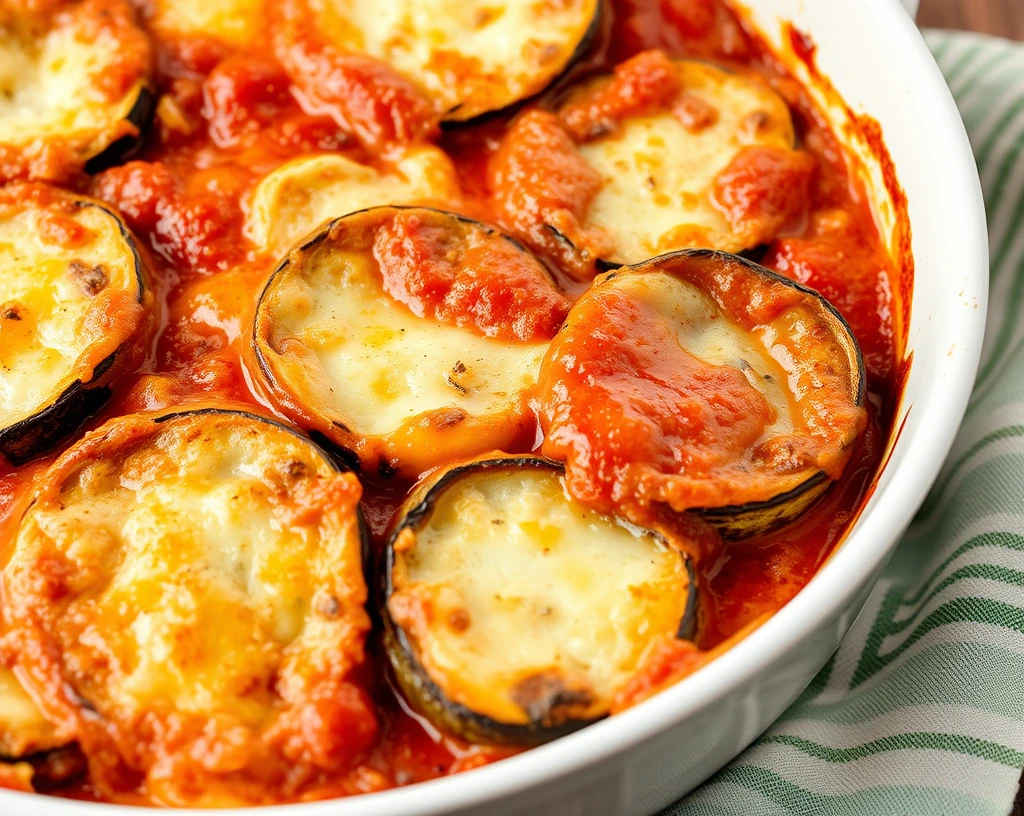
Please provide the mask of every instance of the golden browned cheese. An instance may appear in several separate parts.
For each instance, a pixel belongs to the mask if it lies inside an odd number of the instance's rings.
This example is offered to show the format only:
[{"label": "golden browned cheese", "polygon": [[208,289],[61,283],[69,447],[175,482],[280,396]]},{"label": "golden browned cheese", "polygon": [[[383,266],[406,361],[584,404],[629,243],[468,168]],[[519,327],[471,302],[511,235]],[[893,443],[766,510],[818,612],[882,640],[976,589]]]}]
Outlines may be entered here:
[{"label": "golden browned cheese", "polygon": [[124,0],[85,0],[53,9],[49,3],[27,4],[4,3],[0,8],[0,182],[19,178],[67,182],[90,161],[121,144],[126,146],[137,140],[150,104],[151,45],[143,30],[137,26],[133,8]]},{"label": "golden browned cheese", "polygon": [[387,642],[398,676],[414,699],[454,732],[474,741],[540,743],[606,714],[612,694],[630,678],[650,643],[688,631],[692,587],[685,557],[662,537],[585,508],[567,495],[560,467],[538,458],[489,459],[442,473],[422,502],[409,505],[390,550],[387,609],[397,634]]},{"label": "golden browned cheese", "polygon": [[[94,388],[138,359],[152,297],[144,290],[143,270],[133,240],[120,218],[100,202],[41,184],[14,184],[0,190],[0,264],[5,272],[0,277],[0,431],[3,453],[13,460],[35,454],[36,443],[27,436],[47,436],[52,429],[32,428],[33,419],[45,410],[59,410],[62,403],[79,398],[75,391]],[[77,415],[62,420],[73,427],[85,417]]]},{"label": "golden browned cheese", "polygon": [[163,416],[137,415],[111,421],[65,453],[42,478],[32,504],[22,517],[2,580],[9,626],[19,646],[18,669],[49,718],[87,751],[93,783],[113,795],[142,776],[156,800],[179,805],[259,803],[276,792],[297,791],[327,775],[342,775],[375,733],[375,719],[351,673],[363,661],[363,641],[368,628],[357,503],[361,490],[354,476],[337,472],[321,451],[295,432],[248,414],[216,409]]}]

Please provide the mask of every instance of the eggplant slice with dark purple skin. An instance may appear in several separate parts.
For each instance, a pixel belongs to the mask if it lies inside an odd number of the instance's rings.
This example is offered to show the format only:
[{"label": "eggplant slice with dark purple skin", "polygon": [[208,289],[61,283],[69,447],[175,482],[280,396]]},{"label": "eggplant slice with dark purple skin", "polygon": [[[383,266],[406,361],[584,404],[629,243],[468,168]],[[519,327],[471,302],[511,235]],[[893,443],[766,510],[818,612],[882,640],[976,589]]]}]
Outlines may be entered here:
[{"label": "eggplant slice with dark purple skin", "polygon": [[342,50],[360,52],[382,60],[420,86],[433,101],[446,124],[464,124],[515,105],[544,91],[587,51],[599,28],[603,0],[571,0],[555,3],[539,3],[534,0],[464,0],[458,4],[447,0],[395,0],[383,4],[374,0],[330,0],[321,14],[321,28]]},{"label": "eggplant slice with dark purple skin", "polygon": [[[692,512],[713,525],[724,538],[741,539],[765,534],[793,522],[812,506],[841,475],[866,424],[866,378],[862,354],[852,330],[834,306],[815,291],[744,258],[712,250],[682,250],[602,274],[576,302],[542,366],[540,378],[541,423],[545,433],[544,453],[566,463],[569,485],[600,481],[600,496],[644,497],[619,513],[642,521],[646,505],[663,504],[679,513]],[[623,370],[654,372],[641,398],[639,383],[619,377]],[[587,405],[601,404],[608,424],[587,423]],[[645,459],[629,452],[635,439],[655,440]],[[616,463],[632,456],[636,466],[624,477]],[[609,456],[608,462],[592,455],[595,450]],[[709,397],[707,382],[717,383]]]},{"label": "eggplant slice with dark purple skin", "polygon": [[148,306],[150,298],[145,289],[143,266],[133,238],[117,215],[100,202],[40,184],[22,184],[0,189],[0,259],[5,273],[0,278],[0,455],[16,466],[49,449],[71,434],[108,400],[114,379],[137,364],[149,323]]},{"label": "eggplant slice with dark purple skin", "polygon": [[[784,99],[760,76],[694,60],[671,60],[659,55],[646,58],[661,71],[674,70],[678,89],[661,107],[603,118],[602,109],[627,103],[602,97],[611,83],[626,79],[607,73],[581,79],[562,93],[555,112],[583,160],[601,184],[583,211],[569,223],[553,223],[560,211],[551,212],[544,226],[584,268],[591,265],[600,272],[684,248],[709,248],[735,253],[756,251],[793,217],[787,208],[804,200],[800,192],[813,173],[814,159],[797,149],[792,115]],[[766,167],[796,192],[791,196],[775,195],[765,204],[765,194],[747,183]],[[731,192],[721,202],[719,185],[730,178]],[[522,138],[514,125],[507,139]],[[653,71],[654,67],[637,65],[636,71]],[[642,85],[643,74],[628,81]],[[643,63],[645,55],[634,58]]]},{"label": "eggplant slice with dark purple skin", "polygon": [[387,291],[381,270],[380,239],[411,220],[433,233],[446,235],[445,257],[468,257],[470,252],[516,260],[534,270],[541,285],[562,298],[547,269],[520,245],[492,227],[457,214],[425,208],[383,206],[353,213],[327,223],[286,256],[259,297],[252,336],[257,381],[278,409],[309,432],[320,434],[359,463],[363,471],[388,475],[398,471],[413,478],[431,468],[508,446],[533,423],[529,400],[548,341],[544,339],[514,340],[485,335],[472,326],[439,321],[430,313],[419,316]]},{"label": "eggplant slice with dark purple skin", "polygon": [[147,34],[137,25],[134,11],[122,0],[84,0],[52,12],[35,12],[25,9],[0,9],[0,154],[3,158],[0,180],[23,178],[61,182],[82,169],[91,174],[125,160],[139,145],[155,108],[156,98],[150,83],[151,55]]},{"label": "eggplant slice with dark purple skin", "polygon": [[[125,751],[142,719],[194,736],[170,750],[203,751],[203,727],[212,720],[226,721],[252,741],[263,740],[276,721],[284,731],[321,694],[343,686],[343,673],[364,660],[364,638],[370,628],[363,563],[368,537],[358,509],[360,489],[356,478],[299,431],[225,403],[181,411],[118,416],[72,445],[34,483],[31,498],[11,536],[10,556],[2,573],[6,630],[18,639],[17,670],[46,716],[66,735],[90,745],[92,759],[100,753],[123,772],[147,774],[152,758]],[[160,778],[161,802],[230,806],[249,803],[245,793],[259,766],[253,765],[235,789],[230,771],[214,770],[202,781]]]},{"label": "eggplant slice with dark purple skin", "polygon": [[399,685],[410,701],[440,727],[468,741],[520,745],[540,744],[582,727],[606,715],[612,693],[634,673],[644,650],[653,640],[666,637],[695,638],[697,620],[696,582],[690,559],[657,534],[589,510],[566,496],[560,465],[531,455],[475,461],[446,470],[414,493],[402,510],[385,555],[382,600],[386,650]]}]

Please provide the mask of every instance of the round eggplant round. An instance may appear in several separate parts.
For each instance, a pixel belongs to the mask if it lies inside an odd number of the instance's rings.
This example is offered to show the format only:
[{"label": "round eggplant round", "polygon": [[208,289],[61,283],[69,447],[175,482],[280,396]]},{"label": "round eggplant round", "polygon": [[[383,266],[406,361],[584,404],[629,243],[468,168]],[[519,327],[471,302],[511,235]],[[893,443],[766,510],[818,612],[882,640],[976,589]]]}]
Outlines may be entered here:
[{"label": "round eggplant round", "polygon": [[0,280],[0,455],[16,466],[52,447],[71,434],[108,399],[114,378],[137,365],[150,323],[143,268],[134,240],[119,217],[100,202],[40,184],[19,184],[0,189],[0,257],[5,271]]},{"label": "round eggplant round", "polygon": [[543,743],[606,716],[613,693],[634,674],[645,650],[658,639],[694,639],[697,621],[696,583],[690,559],[658,534],[584,508],[565,494],[561,465],[537,457],[521,456],[478,461],[447,469],[414,494],[402,510],[386,552],[383,585],[385,647],[396,678],[406,697],[438,726],[470,742],[527,745]]},{"label": "round eggplant round", "polygon": [[432,146],[420,146],[405,150],[397,159],[374,166],[366,165],[337,154],[325,154],[291,160],[272,172],[260,182],[253,195],[246,227],[249,237],[261,249],[277,256],[285,254],[293,245],[327,220],[379,205],[445,204],[461,197],[453,163],[442,150]]},{"label": "round eggplant round", "polygon": [[[504,217],[540,251],[544,246],[566,266],[602,271],[684,248],[711,248],[736,253],[755,249],[802,215],[816,161],[807,153],[794,149],[795,133],[788,105],[761,76],[692,60],[671,60],[659,51],[648,51],[620,64],[613,73],[589,77],[572,86],[552,114],[533,112],[514,123],[505,136],[492,167],[500,204],[507,211]],[[524,194],[540,204],[525,208],[517,186],[527,185]],[[553,166],[535,171],[546,155],[552,155]]]},{"label": "round eggplant round", "polygon": [[555,3],[538,3],[533,0],[465,0],[454,4],[451,0],[396,0],[383,4],[369,0],[317,0],[311,4],[318,14],[318,29],[342,52],[361,53],[383,61],[419,86],[431,100],[443,123],[462,124],[505,109],[542,92],[586,52],[598,30],[603,0],[572,0]]},{"label": "round eggplant round", "polygon": [[[14,533],[9,558],[1,573],[6,628],[24,644],[15,666],[47,718],[90,757],[105,757],[92,763],[90,780],[107,797],[142,779],[155,799],[176,806],[226,806],[267,803],[250,783],[254,775],[286,792],[291,781],[329,771],[343,774],[373,739],[374,719],[351,671],[364,660],[364,639],[370,627],[362,562],[365,534],[358,511],[361,488],[354,474],[340,470],[331,457],[302,434],[277,422],[225,406],[208,406],[175,413],[129,415],[113,419],[72,446],[41,476]],[[212,745],[241,747],[227,764],[196,762],[186,774],[161,771],[164,756],[208,756]],[[138,744],[139,722],[147,723],[147,751],[124,748]]]},{"label": "round eggplant round", "polygon": [[517,243],[488,226],[452,213],[422,208],[378,207],[331,221],[287,256],[264,288],[257,307],[253,336],[257,381],[276,408],[307,430],[322,434],[366,471],[414,476],[442,463],[502,448],[533,435],[535,426],[530,405],[540,361],[570,306],[542,264]]},{"label": "round eggplant round", "polygon": [[748,260],[712,250],[683,250],[605,274],[577,301],[542,365],[539,388],[545,455],[566,463],[568,489],[577,500],[604,512],[614,510],[641,524],[661,507],[700,514],[727,538],[744,538],[771,531],[797,518],[840,476],[867,421],[864,363],[856,340],[840,313],[817,293]]},{"label": "round eggplant round", "polygon": [[120,162],[139,146],[144,130],[154,110],[155,97],[150,85],[151,57],[148,37],[136,22],[134,10],[125,0],[84,0],[56,11],[12,10],[10,6],[0,12],[0,140],[0,180],[23,179],[66,181],[79,171],[95,172]]}]

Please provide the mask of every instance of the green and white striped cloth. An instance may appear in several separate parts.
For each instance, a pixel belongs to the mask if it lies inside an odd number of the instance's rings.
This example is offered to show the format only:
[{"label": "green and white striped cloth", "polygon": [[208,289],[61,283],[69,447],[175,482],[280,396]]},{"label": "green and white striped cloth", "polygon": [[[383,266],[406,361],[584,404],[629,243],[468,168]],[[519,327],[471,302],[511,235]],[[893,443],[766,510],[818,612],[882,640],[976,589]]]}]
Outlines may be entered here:
[{"label": "green and white striped cloth", "polygon": [[663,816],[771,816],[785,814],[1005,816],[1012,808],[1024,762],[1024,313],[1024,46],[986,37],[932,32],[926,36],[959,104],[979,165],[989,216],[991,251],[991,307],[980,371],[965,422],[943,471],[848,638],[802,696],[755,744],[691,795],[667,810]]}]

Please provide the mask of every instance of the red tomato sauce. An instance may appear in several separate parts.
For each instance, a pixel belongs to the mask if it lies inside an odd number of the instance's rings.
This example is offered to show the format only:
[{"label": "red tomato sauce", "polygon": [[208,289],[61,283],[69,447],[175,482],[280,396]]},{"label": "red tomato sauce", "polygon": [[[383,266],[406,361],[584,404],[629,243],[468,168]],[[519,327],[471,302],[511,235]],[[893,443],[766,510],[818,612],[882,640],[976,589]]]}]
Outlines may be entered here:
[{"label": "red tomato sauce", "polygon": [[[208,39],[154,39],[160,96],[155,126],[139,157],[80,183],[81,188],[117,207],[142,244],[160,306],[160,329],[141,372],[119,384],[111,403],[85,427],[94,428],[111,416],[216,398],[246,404],[264,413],[240,360],[248,343],[256,296],[278,259],[259,253],[243,233],[248,195],[263,176],[290,159],[323,150],[370,162],[387,147],[417,138],[435,138],[454,160],[464,195],[459,211],[521,232],[520,238],[547,246],[572,295],[574,278],[586,279],[584,267],[554,236],[530,233],[537,210],[556,213],[546,219],[571,239],[600,182],[576,156],[573,143],[554,115],[538,111],[514,120],[525,136],[502,178],[488,171],[511,117],[503,116],[469,129],[442,132],[415,86],[373,61],[338,53],[308,23],[305,0],[282,0],[266,24],[274,43],[237,50]],[[840,541],[868,493],[893,425],[903,340],[893,318],[910,292],[901,291],[860,184],[848,169],[843,152],[802,87],[784,72],[762,42],[719,0],[615,0],[592,53],[571,74],[607,69],[646,50],[750,66],[766,77],[791,106],[801,147],[808,157],[799,168],[780,167],[772,155],[745,154],[738,159],[723,199],[735,218],[776,218],[788,230],[768,246],[763,263],[818,290],[843,312],[864,350],[868,373],[870,418],[841,480],[811,512],[789,527],[758,540],[725,544],[700,579],[706,598],[698,646],[675,646],[651,656],[645,671],[620,696],[615,708],[624,708],[704,663],[714,648],[779,609],[803,587]],[[402,700],[390,682],[379,642],[370,642],[365,670],[378,721],[378,737],[358,768],[334,789],[316,791],[319,798],[408,784],[478,767],[515,751],[470,745],[438,733]],[[452,302],[452,277],[442,269],[427,270],[422,289],[398,297],[457,322],[466,318],[485,334],[520,308],[517,338],[550,337],[570,300],[537,284],[533,269],[512,269],[525,294],[520,302],[499,304],[493,314],[479,306],[487,287]],[[374,477],[364,480],[366,514],[377,545],[409,485]],[[0,472],[0,517],[7,539],[32,477],[51,460],[44,459],[13,472]],[[604,101],[600,110],[574,113],[569,126],[586,128],[626,98],[630,111],[663,93],[655,57],[645,57],[655,72],[651,84],[622,80],[627,95]],[[736,397],[736,408],[758,425],[758,406],[738,383],[714,383]],[[288,79],[296,68],[316,81],[297,88]],[[532,194],[530,178],[548,176],[543,197]],[[93,798],[87,782],[62,794]],[[392,256],[404,247],[404,237],[393,235]],[[144,791],[130,801],[146,803]],[[681,113],[699,120],[700,110]]]},{"label": "red tomato sauce", "polygon": [[569,299],[558,290],[543,266],[501,235],[469,229],[463,238],[443,228],[426,224],[417,213],[398,211],[393,219],[377,233],[374,244],[374,256],[379,266],[385,291],[419,317],[429,315],[446,324],[471,328],[483,335],[507,340],[534,341],[550,340],[564,321],[570,305]]}]

